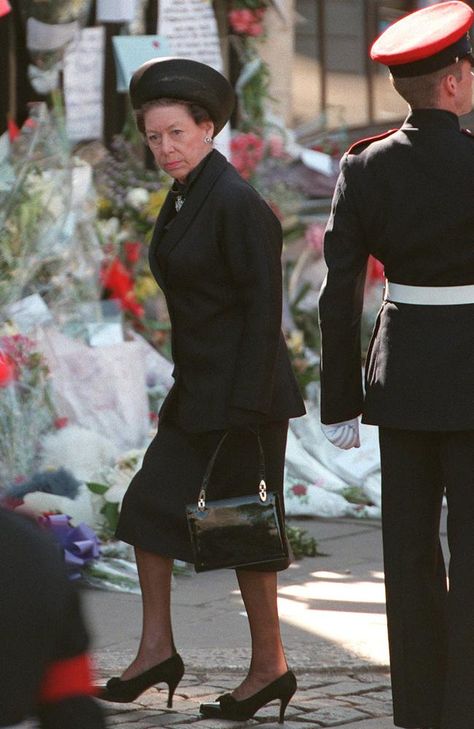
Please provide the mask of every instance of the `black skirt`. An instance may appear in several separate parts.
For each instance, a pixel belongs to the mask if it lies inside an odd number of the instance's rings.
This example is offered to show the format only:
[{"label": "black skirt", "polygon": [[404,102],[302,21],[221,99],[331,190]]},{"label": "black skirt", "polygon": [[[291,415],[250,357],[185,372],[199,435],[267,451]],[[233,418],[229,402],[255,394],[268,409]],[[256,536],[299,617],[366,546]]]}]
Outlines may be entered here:
[{"label": "black skirt", "polygon": [[[174,419],[168,415],[160,420],[157,434],[146,451],[142,466],[132,480],[124,498],[116,534],[117,538],[146,551],[192,563],[193,557],[185,513],[185,505],[197,502],[202,479],[209,460],[224,431],[197,433],[185,432]],[[217,459],[207,496],[212,499],[253,494],[258,492],[258,449],[255,435],[248,430],[232,432],[224,443]],[[283,480],[288,421],[260,424],[259,429],[266,462],[266,478],[268,489],[279,493],[283,504]],[[257,568],[261,571],[279,571],[288,568],[290,560],[284,559],[263,564]]]}]

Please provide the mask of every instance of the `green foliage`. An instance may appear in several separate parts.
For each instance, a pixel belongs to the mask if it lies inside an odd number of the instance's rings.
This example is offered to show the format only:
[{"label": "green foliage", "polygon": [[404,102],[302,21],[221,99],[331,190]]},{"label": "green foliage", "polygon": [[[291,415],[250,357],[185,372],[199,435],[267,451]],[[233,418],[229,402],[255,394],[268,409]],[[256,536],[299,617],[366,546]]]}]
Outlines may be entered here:
[{"label": "green foliage", "polygon": [[362,488],[355,486],[350,486],[342,490],[341,494],[348,502],[363,505],[372,505],[371,501],[365,494]]},{"label": "green foliage", "polygon": [[[110,502],[105,500],[105,497],[99,513],[103,516],[104,520],[100,534],[101,538],[105,539],[109,539],[113,537],[118,523],[119,515],[119,504],[116,502]],[[104,497],[105,493],[109,490],[109,485],[93,482],[87,482],[86,485],[92,493],[98,496]]]},{"label": "green foliage", "polygon": [[318,550],[317,541],[302,528],[293,526],[286,524],[286,534],[295,559],[300,559],[304,556],[308,556],[313,557],[321,554]]}]

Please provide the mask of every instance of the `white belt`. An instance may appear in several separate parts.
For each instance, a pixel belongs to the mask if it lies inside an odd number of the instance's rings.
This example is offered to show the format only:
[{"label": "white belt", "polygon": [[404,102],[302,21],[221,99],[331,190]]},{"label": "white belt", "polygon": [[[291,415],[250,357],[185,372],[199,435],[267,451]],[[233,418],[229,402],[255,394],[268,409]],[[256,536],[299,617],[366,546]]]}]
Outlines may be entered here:
[{"label": "white belt", "polygon": [[474,285],[432,287],[428,286],[415,286],[398,284],[385,281],[384,300],[399,303],[422,305],[451,305],[474,304]]}]

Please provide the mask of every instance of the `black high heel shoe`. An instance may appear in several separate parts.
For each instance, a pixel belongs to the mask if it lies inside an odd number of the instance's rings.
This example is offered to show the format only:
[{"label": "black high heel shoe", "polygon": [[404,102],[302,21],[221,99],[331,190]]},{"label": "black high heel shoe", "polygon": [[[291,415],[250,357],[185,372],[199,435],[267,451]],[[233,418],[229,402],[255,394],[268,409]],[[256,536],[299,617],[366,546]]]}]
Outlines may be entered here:
[{"label": "black high heel shoe", "polygon": [[205,717],[243,721],[252,718],[257,711],[272,700],[279,699],[280,703],[279,724],[284,723],[284,717],[287,705],[296,691],[297,685],[296,678],[292,671],[287,672],[258,692],[244,700],[238,701],[229,694],[221,695],[214,703],[203,703],[200,707],[200,713]]},{"label": "black high heel shoe", "polygon": [[122,703],[128,703],[133,701],[147,689],[156,684],[165,682],[168,686],[168,700],[167,704],[168,708],[172,708],[172,701],[175,690],[181,679],[184,673],[184,665],[180,655],[176,653],[175,655],[129,680],[123,680],[117,677],[111,678],[104,687],[99,688],[98,698],[107,701]]}]

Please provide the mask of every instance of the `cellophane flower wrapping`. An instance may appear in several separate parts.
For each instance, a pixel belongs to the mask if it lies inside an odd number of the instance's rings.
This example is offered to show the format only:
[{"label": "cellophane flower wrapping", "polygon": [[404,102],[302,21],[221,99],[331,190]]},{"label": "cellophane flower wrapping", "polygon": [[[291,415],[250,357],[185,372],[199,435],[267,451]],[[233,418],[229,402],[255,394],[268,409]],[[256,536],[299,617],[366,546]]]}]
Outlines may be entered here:
[{"label": "cellophane flower wrapping", "polygon": [[[27,29],[29,19],[48,25],[75,24],[77,31],[86,24],[93,0],[55,0],[51,1],[39,0],[16,0],[16,4]],[[48,90],[59,87],[59,70],[62,63],[64,51],[68,41],[56,48],[39,50],[33,46],[29,48],[29,55],[39,74],[46,73],[51,69],[55,69],[54,81]],[[46,91],[47,86],[44,90],[36,89],[42,93]],[[28,40],[28,29],[26,35]]]},{"label": "cellophane flower wrapping", "polygon": [[93,224],[95,212],[92,174],[87,164],[73,157],[63,129],[63,121],[48,110],[44,103],[32,106],[31,115],[17,139],[11,143],[7,159],[2,162],[10,184],[0,184],[0,320],[8,318],[4,308],[33,293],[40,294],[52,311],[64,318],[79,301],[99,300],[100,289],[98,272],[102,254]]},{"label": "cellophane flower wrapping", "polygon": [[0,357],[3,362],[8,362],[11,368],[11,376],[0,384],[0,491],[23,481],[32,475],[36,469],[39,459],[39,445],[42,435],[53,427],[55,413],[50,398],[48,378],[48,368],[42,355],[36,350],[34,341],[20,334],[8,334],[5,329],[0,330]]},{"label": "cellophane flower wrapping", "polygon": [[0,463],[0,482],[3,488],[30,478],[37,468],[39,443],[44,434],[54,428],[54,409],[51,397],[48,368],[41,348],[42,324],[31,319],[31,327],[24,328],[24,316],[21,326],[15,319],[18,306],[33,295],[42,300],[52,322],[61,327],[77,315],[78,303],[100,300],[99,270],[103,255],[95,229],[95,197],[90,166],[74,157],[64,133],[62,116],[48,110],[45,104],[36,104],[17,138],[7,147],[0,165]]}]

